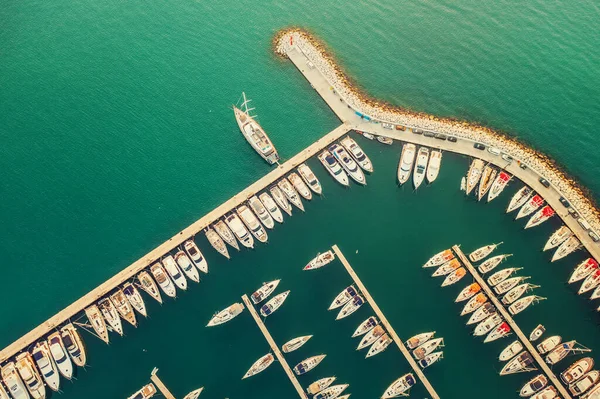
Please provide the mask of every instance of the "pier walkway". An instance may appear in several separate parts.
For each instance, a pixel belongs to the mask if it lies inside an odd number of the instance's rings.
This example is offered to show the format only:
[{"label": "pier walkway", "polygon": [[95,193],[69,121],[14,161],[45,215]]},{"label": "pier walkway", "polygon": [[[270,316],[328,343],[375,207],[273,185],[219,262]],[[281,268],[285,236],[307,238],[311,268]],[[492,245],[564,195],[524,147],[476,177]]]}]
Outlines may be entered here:
[{"label": "pier walkway", "polygon": [[372,308],[385,328],[408,362],[417,376],[433,399],[439,399],[439,396],[419,366],[413,358],[410,353],[389,322],[385,317],[383,313],[351,266],[337,245],[333,245],[332,248],[360,291]]},{"label": "pier walkway", "polygon": [[350,125],[352,129],[386,137],[396,140],[417,144],[478,158],[504,169],[529,186],[541,195],[563,221],[574,233],[584,246],[595,259],[600,260],[600,245],[592,240],[585,229],[577,222],[576,218],[571,217],[559,200],[564,195],[553,186],[547,188],[539,182],[540,175],[532,168],[521,169],[516,159],[511,163],[504,161],[501,156],[492,154],[487,151],[476,150],[473,146],[475,142],[467,139],[461,138],[455,143],[412,133],[410,130],[403,131],[384,128],[380,123],[366,120],[357,115],[354,109],[350,108],[343,98],[333,91],[333,87],[327,79],[295,45],[287,54],[289,58],[304,76],[319,95],[343,123]]},{"label": "pier walkway", "polygon": [[234,196],[180,232],[151,251],[99,286],[3,349],[0,353],[0,363],[4,362],[22,350],[27,348],[41,338],[63,324],[90,305],[108,294],[117,287],[135,277],[138,273],[187,240],[193,237],[228,212],[241,204],[253,195],[268,187],[290,172],[296,167],[322,150],[352,129],[348,124],[342,124],[281,165],[274,169],[239,193]]},{"label": "pier walkway", "polygon": [[247,295],[243,294],[242,298],[246,307],[249,311],[263,334],[284,370],[299,395],[303,399],[308,399],[308,398],[303,389],[282,353],[269,332],[256,310],[250,301]]},{"label": "pier walkway", "polygon": [[510,326],[513,331],[517,336],[527,350],[534,358],[542,370],[547,376],[559,392],[564,399],[571,399],[571,397],[565,388],[535,348],[516,323],[508,311],[504,307],[493,291],[471,263],[468,258],[456,244],[452,249],[463,264],[465,265],[476,281],[481,287],[503,318]]},{"label": "pier walkway", "polygon": [[152,370],[151,375],[151,380],[155,385],[156,387],[166,399],[175,399],[175,397],[169,390],[166,386],[158,376],[157,374],[158,370],[158,369],[156,368]]}]

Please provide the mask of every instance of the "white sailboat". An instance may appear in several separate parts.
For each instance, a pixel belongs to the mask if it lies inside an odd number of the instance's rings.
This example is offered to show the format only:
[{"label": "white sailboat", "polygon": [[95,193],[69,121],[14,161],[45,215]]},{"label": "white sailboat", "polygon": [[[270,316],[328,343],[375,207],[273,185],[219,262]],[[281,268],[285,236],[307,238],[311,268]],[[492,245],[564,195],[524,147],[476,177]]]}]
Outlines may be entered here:
[{"label": "white sailboat", "polygon": [[393,341],[391,337],[390,337],[387,333],[382,336],[374,343],[373,343],[365,357],[366,358],[368,358],[376,355],[380,353],[386,349]]},{"label": "white sailboat", "polygon": [[514,267],[510,267],[512,268],[508,268],[500,270],[494,273],[487,279],[487,283],[492,287],[497,285],[505,280],[510,276],[517,271],[522,270],[522,268]]},{"label": "white sailboat", "polygon": [[599,266],[597,261],[592,258],[588,258],[583,261],[575,268],[568,281],[568,283],[573,283],[581,280],[585,278],[598,269]]},{"label": "white sailboat", "polygon": [[359,295],[355,295],[352,300],[345,304],[340,311],[336,317],[336,321],[341,319],[349,316],[361,307],[364,303],[364,299]]},{"label": "white sailboat", "polygon": [[352,335],[353,338],[356,337],[366,334],[379,324],[378,320],[373,316],[371,316],[361,323],[356,329]]},{"label": "white sailboat", "polygon": [[207,239],[213,248],[222,255],[228,259],[231,259],[226,245],[223,240],[215,230],[209,227],[205,230],[205,235]]},{"label": "white sailboat", "polygon": [[524,349],[523,345],[522,344],[519,340],[515,340],[503,349],[499,356],[499,360],[505,362],[511,359],[512,358]]},{"label": "white sailboat", "polygon": [[245,379],[255,375],[263,371],[271,365],[275,360],[274,356],[270,353],[268,353],[256,361],[245,374],[241,379]]},{"label": "white sailboat", "polygon": [[240,108],[233,106],[234,115],[238,124],[240,131],[251,146],[262,158],[270,164],[273,164],[279,161],[279,156],[276,149],[267,135],[262,128],[250,114],[253,109],[248,107],[249,100],[246,97],[245,93],[242,92],[243,102]]},{"label": "white sailboat", "polygon": [[531,305],[539,302],[546,299],[546,298],[534,295],[530,295],[519,299],[512,304],[508,308],[509,312],[513,315],[515,315],[521,312],[527,308]]},{"label": "white sailboat", "polygon": [[302,211],[304,212],[304,207],[299,195],[296,190],[287,178],[284,177],[278,181],[277,185],[281,190],[289,201],[292,204]]},{"label": "white sailboat", "polygon": [[235,303],[214,315],[211,319],[207,325],[207,327],[211,327],[225,323],[231,320],[237,316],[242,313],[245,307],[242,303]]},{"label": "white sailboat", "polygon": [[482,173],[485,166],[485,162],[480,159],[474,159],[471,163],[467,174],[466,185],[466,195],[470,195],[470,194],[479,182],[481,178]]},{"label": "white sailboat", "polygon": [[410,350],[414,349],[423,344],[431,339],[435,336],[435,331],[431,331],[433,332],[426,332],[418,334],[408,339],[405,343],[406,347]]},{"label": "white sailboat", "polygon": [[506,213],[509,213],[519,208],[525,204],[529,200],[533,194],[533,190],[526,186],[524,186],[515,193],[511,199],[507,208]]},{"label": "white sailboat", "polygon": [[543,248],[543,252],[553,248],[557,247],[574,234],[567,226],[563,225],[551,235]]},{"label": "white sailboat", "polygon": [[154,280],[147,271],[143,271],[138,274],[137,278],[139,283],[136,285],[145,291],[149,295],[157,301],[162,304],[162,298],[158,286]]},{"label": "white sailboat", "polygon": [[487,193],[490,189],[495,179],[497,174],[497,170],[490,165],[492,164],[487,164],[483,170],[479,185],[478,193],[478,201],[480,201]]},{"label": "white sailboat", "polygon": [[351,285],[338,294],[334,299],[328,309],[329,310],[333,310],[338,308],[344,305],[352,299],[357,293],[356,288],[352,285]]},{"label": "white sailboat", "polygon": [[264,283],[263,285],[252,294],[250,298],[254,304],[257,304],[268,298],[277,287],[282,280],[279,279]]},{"label": "white sailboat", "polygon": [[292,208],[288,200],[284,194],[278,186],[274,184],[269,190],[274,200],[279,207],[281,209],[290,216],[292,215]]},{"label": "white sailboat", "polygon": [[508,184],[512,177],[512,176],[504,171],[500,171],[496,178],[492,184],[488,194],[487,202],[489,202],[496,198],[505,188]]},{"label": "white sailboat", "polygon": [[483,274],[490,272],[506,259],[511,256],[513,255],[511,254],[503,254],[501,255],[497,255],[486,260],[478,266],[478,271]]},{"label": "white sailboat", "polygon": [[422,183],[425,177],[427,167],[429,159],[429,149],[425,147],[420,147],[418,151],[413,173],[413,185],[416,190]]},{"label": "white sailboat", "polygon": [[552,257],[551,262],[553,262],[561,259],[572,253],[581,247],[581,243],[575,236],[571,236],[561,244],[559,246]]},{"label": "white sailboat", "polygon": [[399,378],[392,383],[384,392],[381,399],[385,399],[394,398],[401,396],[408,396],[407,392],[410,388],[416,384],[416,380],[412,373],[408,373]]},{"label": "white sailboat", "polygon": [[453,259],[454,258],[454,254],[453,253],[450,249],[446,249],[446,250],[440,252],[433,256],[422,266],[423,268],[436,267],[441,265]]},{"label": "white sailboat", "polygon": [[260,308],[260,312],[262,316],[266,317],[274,313],[278,309],[280,308],[283,303],[284,303],[290,292],[290,290],[284,292],[277,295],[271,299]]},{"label": "white sailboat", "polygon": [[477,262],[483,259],[489,255],[492,252],[500,245],[503,243],[501,242],[497,244],[492,244],[481,247],[472,252],[468,255],[469,259],[473,262]]},{"label": "white sailboat", "polygon": [[302,336],[294,338],[282,345],[282,351],[285,353],[289,353],[294,351],[300,348],[301,347],[309,340],[314,336],[312,335],[305,335],[307,336]]},{"label": "white sailboat", "polygon": [[321,252],[307,264],[302,270],[312,270],[320,268],[332,262],[335,258],[333,251],[329,250],[321,254]]},{"label": "white sailboat", "polygon": [[531,214],[544,204],[544,199],[540,195],[536,194],[530,199],[520,209],[515,219],[519,219],[527,216]]}]

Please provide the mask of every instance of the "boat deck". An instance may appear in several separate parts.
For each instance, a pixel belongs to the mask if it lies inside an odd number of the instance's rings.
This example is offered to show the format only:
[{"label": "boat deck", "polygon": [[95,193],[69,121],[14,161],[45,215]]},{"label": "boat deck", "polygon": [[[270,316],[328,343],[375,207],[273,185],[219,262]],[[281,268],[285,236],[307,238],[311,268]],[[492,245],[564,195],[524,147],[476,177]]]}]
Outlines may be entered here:
[{"label": "boat deck", "polygon": [[337,245],[333,245],[332,248],[359,289],[376,314],[383,325],[408,362],[419,379],[433,399],[439,399],[439,396],[421,369],[413,358],[408,350],[393,328],[364,285],[347,260]]},{"label": "boat deck", "polygon": [[482,276],[481,276],[462,251],[459,246],[455,245],[452,249],[456,255],[467,268],[477,282],[482,288],[503,318],[510,326],[513,331],[517,336],[527,350],[533,357],[541,369],[547,376],[551,382],[557,389],[561,396],[565,399],[571,399],[571,396],[537,351],[529,340],[516,323],[508,311],[504,307],[493,291]]}]

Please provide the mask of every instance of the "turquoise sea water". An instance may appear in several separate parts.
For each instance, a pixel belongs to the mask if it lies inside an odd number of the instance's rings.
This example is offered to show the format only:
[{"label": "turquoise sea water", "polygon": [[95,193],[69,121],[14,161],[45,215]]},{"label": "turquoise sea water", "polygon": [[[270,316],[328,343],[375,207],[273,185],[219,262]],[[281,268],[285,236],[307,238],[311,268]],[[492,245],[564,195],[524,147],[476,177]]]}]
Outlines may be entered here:
[{"label": "turquoise sea water", "polygon": [[[107,1],[103,3],[25,0],[0,7],[0,171],[0,244],[4,305],[0,306],[0,346],[8,344],[267,172],[269,168],[247,145],[237,130],[230,108],[244,90],[254,101],[260,120],[286,160],[339,123],[291,64],[273,57],[270,39],[279,28],[297,24],[311,29],[327,43],[346,69],[369,94],[416,110],[478,121],[509,132],[552,156],[597,196],[600,192],[597,161],[600,86],[598,8],[593,2],[378,1],[367,5],[357,2],[173,2]],[[554,221],[527,232],[502,211],[518,183],[487,207],[462,197],[456,188],[469,160],[445,153],[440,179],[417,193],[396,187],[394,177],[400,147],[360,141],[376,166],[367,186],[345,190],[335,185],[314,159],[309,162],[324,184],[325,196],[307,205],[307,214],[297,214],[271,233],[269,245],[236,254],[230,263],[218,257],[201,237],[198,241],[210,262],[211,272],[201,285],[160,307],[149,303],[151,318],[107,346],[86,334],[91,366],[72,384],[63,382],[64,398],[122,398],[141,387],[154,365],[178,397],[200,384],[209,398],[294,397],[295,393],[278,366],[248,381],[239,380],[253,361],[269,349],[248,313],[219,329],[204,329],[211,314],[258,287],[264,279],[283,278],[281,289],[292,289],[288,303],[266,323],[279,343],[297,335],[316,334],[305,348],[289,357],[290,364],[320,352],[329,354],[322,366],[300,380],[304,384],[328,374],[351,384],[352,397],[376,397],[395,378],[409,369],[396,349],[365,361],[349,337],[356,324],[369,315],[368,308],[339,323],[325,310],[333,297],[351,281],[338,262],[316,274],[300,273],[301,266],[318,251],[338,243],[402,338],[432,328],[446,339],[445,360],[426,371],[442,397],[511,397],[529,375],[498,378],[497,355],[507,341],[485,346],[471,337],[453,304],[459,285],[443,290],[419,266],[434,252],[460,242],[467,251],[489,242],[504,241],[503,252],[515,253],[510,263],[523,266],[548,300],[517,317],[525,332],[542,322],[551,334],[559,334],[598,349],[598,317],[592,305],[564,284],[572,266],[586,255],[579,253],[553,265],[539,249],[558,223]],[[426,392],[418,386],[412,397],[426,397]]]}]

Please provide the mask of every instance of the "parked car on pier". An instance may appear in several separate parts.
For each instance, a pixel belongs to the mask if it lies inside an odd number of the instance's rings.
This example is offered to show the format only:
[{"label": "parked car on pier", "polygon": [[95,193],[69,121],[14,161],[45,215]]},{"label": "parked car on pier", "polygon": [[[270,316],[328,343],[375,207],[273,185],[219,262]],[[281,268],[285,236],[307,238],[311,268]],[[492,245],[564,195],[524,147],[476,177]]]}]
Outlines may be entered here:
[{"label": "parked car on pier", "polygon": [[561,196],[559,199],[559,200],[563,206],[566,206],[564,207],[568,208],[570,207],[570,203],[563,197]]},{"label": "parked car on pier", "polygon": [[485,150],[486,146],[480,143],[475,143],[474,145],[474,149],[475,148],[479,150]]},{"label": "parked car on pier", "polygon": [[426,137],[435,137],[436,134],[434,132],[426,131],[425,131],[423,135]]},{"label": "parked car on pier", "polygon": [[439,133],[435,135],[435,138],[441,140],[447,140],[447,136],[443,134]]},{"label": "parked car on pier", "polygon": [[454,136],[449,136],[448,139],[449,142],[453,142],[453,143],[457,142],[457,138]]},{"label": "parked car on pier", "polygon": [[596,242],[600,241],[600,237],[593,231],[589,231],[588,234],[593,241]]},{"label": "parked car on pier", "polygon": [[550,183],[545,179],[543,178],[539,178],[539,181],[544,187],[548,188],[550,187]]}]

